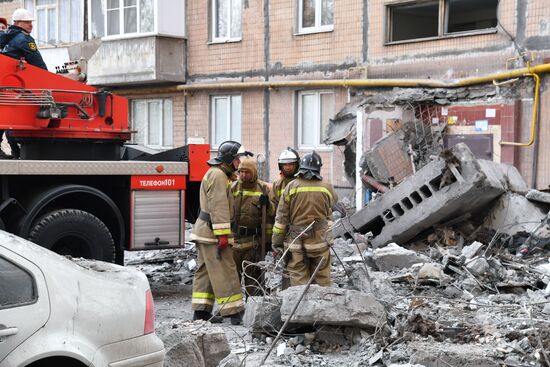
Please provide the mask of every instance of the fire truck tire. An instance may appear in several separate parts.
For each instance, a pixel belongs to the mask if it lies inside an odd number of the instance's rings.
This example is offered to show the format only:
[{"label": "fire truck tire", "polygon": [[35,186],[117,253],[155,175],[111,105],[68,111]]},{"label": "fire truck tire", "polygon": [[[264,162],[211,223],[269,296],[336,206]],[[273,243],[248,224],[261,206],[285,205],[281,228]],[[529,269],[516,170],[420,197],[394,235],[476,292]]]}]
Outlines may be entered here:
[{"label": "fire truck tire", "polygon": [[29,240],[60,254],[99,260],[113,262],[115,258],[115,247],[113,239],[107,226],[99,219],[95,216],[85,211],[73,209],[63,209],[51,212],[43,216],[36,221],[33,226],[29,236]]}]

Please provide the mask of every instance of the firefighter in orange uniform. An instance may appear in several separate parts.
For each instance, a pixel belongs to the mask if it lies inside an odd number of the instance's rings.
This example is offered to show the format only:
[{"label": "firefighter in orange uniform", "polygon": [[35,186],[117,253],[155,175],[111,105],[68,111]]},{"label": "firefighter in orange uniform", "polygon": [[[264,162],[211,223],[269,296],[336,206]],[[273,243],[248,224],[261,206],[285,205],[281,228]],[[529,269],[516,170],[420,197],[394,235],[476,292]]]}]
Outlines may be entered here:
[{"label": "firefighter in orange uniform", "polygon": [[[273,220],[273,215],[270,209],[268,196],[269,189],[266,183],[258,179],[256,162],[252,159],[243,159],[240,163],[238,171],[240,179],[232,183],[231,190],[234,200],[234,220],[232,225],[233,239],[232,249],[239,276],[242,280],[243,266],[242,261],[254,262],[266,260],[258,258],[260,253],[265,253],[266,249],[261,249],[261,235],[264,230],[267,238],[271,239]],[[244,279],[247,295],[261,295],[260,288],[263,284],[259,267],[249,266]],[[266,211],[266,223],[265,228],[262,227],[262,210]]]},{"label": "firefighter in orange uniform", "polygon": [[[320,261],[324,261],[314,280],[316,284],[323,286],[331,286],[330,248],[333,242],[330,230],[332,223],[332,208],[337,201],[337,196],[331,184],[322,181],[320,171],[322,164],[321,158],[315,151],[305,155],[300,162],[300,166],[296,179],[287,185],[281,197],[277,212],[273,229],[272,246],[276,251],[281,252],[289,247],[291,257],[287,264],[287,268],[291,274],[290,281],[291,286],[306,284]],[[312,222],[313,224],[306,232],[299,236]]]},{"label": "firefighter in orange uniform", "polygon": [[[233,201],[230,189],[230,177],[234,175],[235,165],[239,159],[238,150],[242,144],[232,141],[226,141],[219,145],[217,157],[207,161],[210,167],[202,180],[200,190],[200,213],[192,231],[191,239],[196,242],[198,254],[198,268],[194,275],[192,299],[193,320],[207,320],[218,323],[223,321],[222,317],[231,317],[231,323],[235,325],[242,323],[242,312],[244,308],[244,302],[237,271],[229,243],[229,237],[231,233],[231,218],[233,211]],[[215,300],[218,304],[220,316],[211,316]]]}]

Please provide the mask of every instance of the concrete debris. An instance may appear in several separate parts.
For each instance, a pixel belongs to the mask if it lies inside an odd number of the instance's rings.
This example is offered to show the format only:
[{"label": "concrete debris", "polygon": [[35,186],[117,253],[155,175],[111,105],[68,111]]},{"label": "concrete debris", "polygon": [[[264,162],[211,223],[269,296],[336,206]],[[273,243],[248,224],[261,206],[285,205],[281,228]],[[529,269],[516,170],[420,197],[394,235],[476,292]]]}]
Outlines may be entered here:
[{"label": "concrete debris", "polygon": [[525,195],[525,197],[529,200],[539,202],[539,203],[550,204],[550,193],[538,191],[539,190],[529,190]]},{"label": "concrete debris", "polygon": [[[371,296],[358,291],[334,288],[330,288],[313,285],[311,286],[292,317],[290,322],[301,324],[336,325],[343,326],[348,325],[367,329],[373,331],[386,325],[386,313],[383,305]],[[305,286],[296,286],[287,289],[281,293],[283,300],[281,308],[281,319],[285,321],[290,318],[290,314],[295,304],[304,290]]]},{"label": "concrete debris", "polygon": [[454,223],[458,217],[462,221],[468,217],[485,209],[490,202],[510,188],[507,173],[515,171],[507,165],[476,159],[468,147],[461,142],[441,155],[378,199],[371,202],[363,209],[350,216],[340,219],[334,226],[333,232],[335,236],[348,236],[354,232],[372,232],[374,236],[370,241],[374,247],[380,247],[392,242],[403,243],[437,224],[443,224],[450,221]]},{"label": "concrete debris", "polygon": [[521,231],[532,232],[537,226],[545,217],[548,212],[548,209],[536,202],[530,201],[524,196],[511,192],[507,192],[499,198],[489,211],[486,212],[485,218],[482,227],[506,234],[513,235]]},{"label": "concrete debris", "polygon": [[182,366],[203,367],[216,367],[231,351],[225,332],[222,328],[209,326],[201,322],[192,323],[172,324],[169,329],[165,329],[157,332],[163,340],[167,352],[164,365],[166,367],[178,367]]},{"label": "concrete debris", "polygon": [[428,257],[419,254],[415,252],[404,248],[394,243],[391,243],[384,247],[375,249],[373,255],[373,259],[376,266],[380,271],[388,271],[397,269],[408,268],[415,264],[431,262],[432,260]]},{"label": "concrete debris", "polygon": [[243,320],[244,326],[253,333],[277,331],[282,327],[283,323],[280,312],[281,302],[279,298],[266,296],[266,297],[255,296],[247,298],[245,313]]},{"label": "concrete debris", "polygon": [[461,254],[466,260],[469,260],[473,258],[479,253],[483,246],[482,242],[474,241],[473,243],[467,246],[463,247]]}]

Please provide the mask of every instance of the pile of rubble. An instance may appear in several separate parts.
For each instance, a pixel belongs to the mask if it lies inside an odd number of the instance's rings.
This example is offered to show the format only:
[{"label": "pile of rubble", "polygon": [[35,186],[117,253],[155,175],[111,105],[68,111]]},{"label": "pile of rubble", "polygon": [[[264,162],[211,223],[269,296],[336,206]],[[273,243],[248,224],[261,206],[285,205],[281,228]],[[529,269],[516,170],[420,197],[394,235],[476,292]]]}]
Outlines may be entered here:
[{"label": "pile of rubble", "polygon": [[[466,146],[459,145],[433,161],[357,213],[340,219],[334,230],[341,235],[332,247],[333,287],[303,286],[282,290],[271,288],[268,295],[248,297],[243,327],[231,327],[226,323],[220,327],[201,322],[191,322],[186,318],[164,319],[157,329],[168,349],[167,366],[357,366],[550,366],[550,233],[548,229],[550,194],[529,189],[513,167],[475,159]],[[141,259],[135,261],[149,276],[154,290],[185,288],[189,297],[195,253],[193,246],[165,254],[163,259]],[[259,265],[266,268],[269,281],[277,270],[267,262]]]}]

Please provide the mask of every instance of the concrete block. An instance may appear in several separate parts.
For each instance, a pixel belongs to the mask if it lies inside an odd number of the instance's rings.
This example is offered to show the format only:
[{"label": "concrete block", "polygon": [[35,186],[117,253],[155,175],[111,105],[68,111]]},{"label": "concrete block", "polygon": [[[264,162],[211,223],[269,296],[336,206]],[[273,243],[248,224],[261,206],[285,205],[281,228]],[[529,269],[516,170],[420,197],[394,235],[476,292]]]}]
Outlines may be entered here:
[{"label": "concrete block", "polygon": [[531,189],[533,190],[529,190],[525,196],[528,200],[529,200],[546,204],[550,204],[550,193],[543,192],[536,190]]},{"label": "concrete block", "polygon": [[534,202],[530,201],[521,195],[509,192],[500,197],[490,209],[483,220],[483,224],[486,228],[511,235],[521,231],[532,232],[546,215],[547,211],[542,208]]},{"label": "concrete block", "polygon": [[366,207],[352,215],[344,218],[335,223],[333,232],[336,237],[355,232],[366,233],[370,231],[374,236],[371,240],[372,247],[380,247],[392,242],[403,243],[436,224],[443,223],[467,213],[475,213],[486,208],[487,204],[502,194],[507,188],[506,176],[501,164],[476,159],[468,147],[461,142],[455,146],[443,157],[438,157],[378,199],[371,202]]},{"label": "concrete block", "polygon": [[382,248],[378,248],[374,250],[373,258],[378,270],[385,271],[396,270],[404,268],[408,268],[417,263],[428,263],[433,261],[429,258],[412,251],[404,248],[394,243],[392,243]]},{"label": "concrete block", "polygon": [[[383,305],[377,301],[374,297],[358,291],[312,285],[302,300],[291,320],[292,323],[313,325],[314,324],[321,324],[343,326],[352,326],[367,329],[373,332],[376,328],[386,324],[386,312]],[[290,314],[300,296],[304,290],[305,286],[290,287],[279,294],[283,299],[281,310],[281,317],[284,322],[290,318]]]},{"label": "concrete block", "polygon": [[280,308],[280,300],[272,297],[266,297],[254,296],[247,299],[244,318],[243,319],[243,324],[251,333],[279,330],[283,323],[281,319]]},{"label": "concrete block", "polygon": [[231,351],[225,333],[222,328],[218,327],[209,326],[209,324],[189,323],[183,327],[171,330],[167,336],[163,340],[167,352],[164,367],[177,367],[181,366],[202,367],[216,367]]}]

